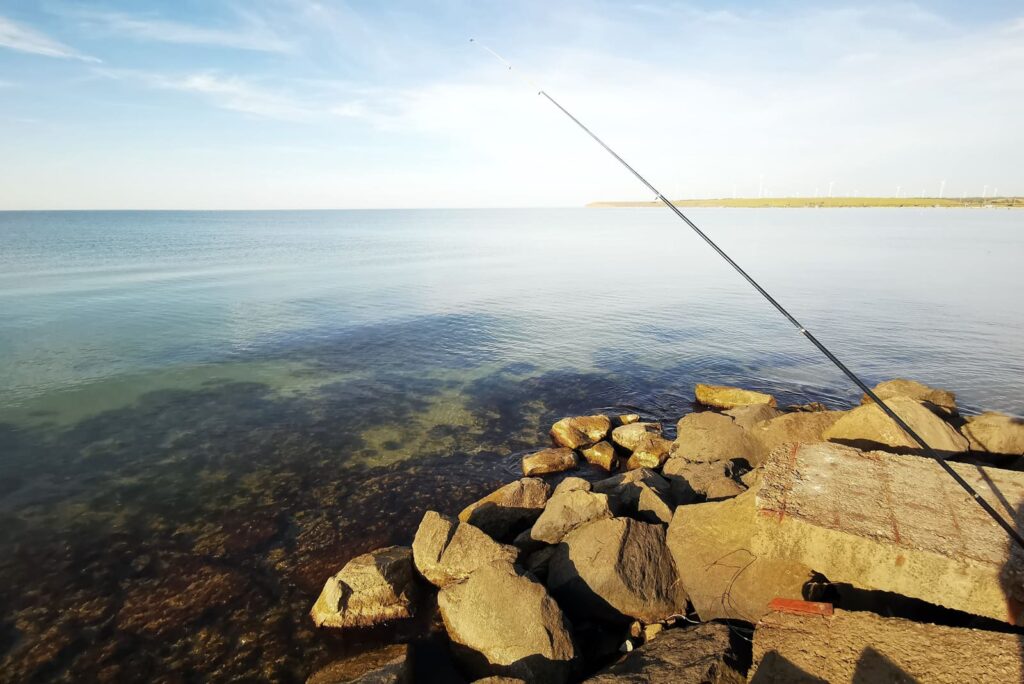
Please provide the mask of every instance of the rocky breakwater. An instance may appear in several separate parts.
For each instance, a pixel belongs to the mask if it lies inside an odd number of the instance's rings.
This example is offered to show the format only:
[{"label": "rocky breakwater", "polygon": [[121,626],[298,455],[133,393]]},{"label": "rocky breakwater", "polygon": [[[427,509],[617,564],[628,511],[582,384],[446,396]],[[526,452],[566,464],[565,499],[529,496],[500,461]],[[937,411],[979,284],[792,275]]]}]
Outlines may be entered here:
[{"label": "rocky breakwater", "polygon": [[[958,681],[963,657],[987,643],[985,662],[971,664],[971,679],[1021,682],[1023,637],[1024,555],[936,463],[916,455],[915,446],[869,401],[847,410],[831,410],[817,403],[780,409],[772,396],[737,388],[697,385],[695,411],[679,419],[672,439],[662,425],[633,416],[569,416],[551,426],[552,445],[522,457],[523,476],[459,512],[426,511],[409,547],[388,547],[354,559],[331,578],[311,611],[315,624],[353,634],[385,621],[410,620],[418,612],[432,612],[450,669],[424,672],[414,647],[394,646],[328,665],[310,681],[400,682],[426,678],[458,681],[615,682],[869,681]],[[1024,518],[1024,422],[1001,414],[961,417],[952,393],[901,379],[878,385],[877,395],[954,462],[953,468],[1016,525]]]}]

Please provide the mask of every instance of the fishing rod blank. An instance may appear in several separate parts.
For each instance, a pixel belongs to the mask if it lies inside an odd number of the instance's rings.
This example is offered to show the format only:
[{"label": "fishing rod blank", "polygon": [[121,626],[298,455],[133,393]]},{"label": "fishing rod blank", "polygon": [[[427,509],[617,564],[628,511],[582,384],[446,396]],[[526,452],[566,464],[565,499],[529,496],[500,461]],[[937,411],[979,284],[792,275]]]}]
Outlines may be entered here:
[{"label": "fishing rod blank", "polygon": [[[943,470],[968,493],[989,516],[1024,550],[1024,537],[1015,529],[939,454],[890,407],[852,371],[842,362],[706,234],[677,207],[594,133],[543,89],[537,87],[537,94],[546,99],[579,127],[630,172],[655,195],[656,200],[660,201],[690,228],[755,289],[807,339],[862,391],[911,438],[920,446],[926,455],[936,461]],[[503,64],[509,71],[513,71],[512,65],[494,51],[473,39],[469,40],[488,52]],[[527,80],[528,85],[536,87],[531,81]]]}]

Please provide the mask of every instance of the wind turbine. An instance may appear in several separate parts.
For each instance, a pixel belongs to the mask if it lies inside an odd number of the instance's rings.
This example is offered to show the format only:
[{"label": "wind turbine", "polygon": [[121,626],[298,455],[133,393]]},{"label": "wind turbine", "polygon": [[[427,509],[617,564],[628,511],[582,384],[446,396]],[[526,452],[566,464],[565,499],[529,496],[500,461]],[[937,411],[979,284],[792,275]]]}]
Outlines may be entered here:
[{"label": "wind turbine", "polygon": [[834,180],[829,182],[828,191],[828,196],[830,199],[833,195],[833,187],[835,183],[835,181]]},{"label": "wind turbine", "polygon": [[901,194],[901,187],[903,186],[898,185],[896,191],[896,198],[900,198]]},{"label": "wind turbine", "polygon": [[945,180],[942,180],[940,184],[939,195],[937,196],[941,199],[943,197],[944,189],[946,182]]}]

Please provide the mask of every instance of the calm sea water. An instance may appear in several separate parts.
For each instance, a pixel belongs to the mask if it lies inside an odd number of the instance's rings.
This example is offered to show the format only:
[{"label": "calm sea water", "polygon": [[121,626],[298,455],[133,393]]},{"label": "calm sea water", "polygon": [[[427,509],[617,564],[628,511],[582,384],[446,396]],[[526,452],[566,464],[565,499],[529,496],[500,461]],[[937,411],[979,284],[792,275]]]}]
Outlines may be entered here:
[{"label": "calm sea water", "polygon": [[[518,452],[543,443],[547,426],[563,414],[626,409],[671,422],[690,409],[694,382],[732,383],[773,392],[785,403],[819,400],[842,408],[859,396],[794,330],[666,211],[565,209],[416,211],[0,213],[0,680],[259,678],[300,681],[316,664],[396,634],[370,633],[344,639],[312,630],[305,613],[326,577],[354,555],[386,543],[407,543],[424,509],[455,510],[515,474]],[[691,215],[812,331],[870,383],[902,375],[954,390],[967,412],[991,409],[1024,416],[1024,275],[1024,213],[1007,210],[694,210]]]}]

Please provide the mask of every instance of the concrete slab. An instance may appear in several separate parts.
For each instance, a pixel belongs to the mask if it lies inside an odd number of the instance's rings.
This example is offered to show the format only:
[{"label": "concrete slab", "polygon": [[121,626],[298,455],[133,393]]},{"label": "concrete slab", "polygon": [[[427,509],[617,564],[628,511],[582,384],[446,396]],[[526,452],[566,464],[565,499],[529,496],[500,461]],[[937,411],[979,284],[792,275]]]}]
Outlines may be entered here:
[{"label": "concrete slab", "polygon": [[872,613],[835,610],[831,616],[783,612],[769,614],[757,625],[753,642],[753,664],[748,678],[752,684],[807,682],[828,682],[832,684],[875,682],[925,682],[937,684],[960,684],[964,682],[1024,682],[1020,635],[934,625],[893,618],[883,618]]},{"label": "concrete slab", "polygon": [[[752,542],[755,554],[802,563],[834,582],[850,584],[858,588],[894,592],[958,610],[1019,624],[1024,593],[1024,556],[1006,534],[934,461],[919,457],[860,451],[849,447],[823,443],[791,447],[773,453],[766,463],[756,501],[756,529]],[[1020,512],[1024,504],[1024,473],[955,463],[953,468],[1008,519],[1015,515],[1020,528]]]}]

